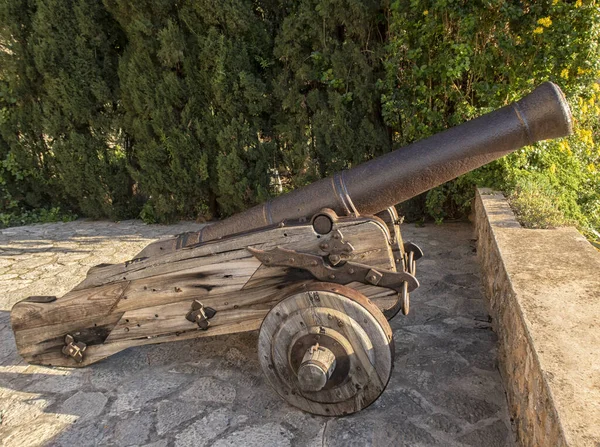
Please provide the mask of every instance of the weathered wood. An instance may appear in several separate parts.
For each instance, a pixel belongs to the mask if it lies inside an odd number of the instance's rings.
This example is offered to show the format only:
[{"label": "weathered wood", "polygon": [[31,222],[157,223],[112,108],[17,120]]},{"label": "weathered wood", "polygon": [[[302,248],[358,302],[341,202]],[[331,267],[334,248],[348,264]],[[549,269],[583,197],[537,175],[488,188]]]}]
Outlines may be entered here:
[{"label": "weathered wood", "polygon": [[[307,272],[296,269],[263,266],[245,247],[268,249],[280,246],[303,252],[323,254],[319,246],[322,241],[309,224],[291,227],[275,228],[169,252],[163,255],[120,264],[95,266],[75,289],[51,303],[19,302],[13,309],[11,320],[19,351],[28,362],[66,366],[84,366],[130,346],[245,331],[256,330],[267,313],[281,298],[282,294],[300,285],[310,285],[314,280]],[[354,248],[353,259],[380,269],[394,270],[395,266],[388,242],[389,232],[383,223],[365,218],[341,220],[337,226]],[[217,311],[206,332],[185,318],[195,300]],[[67,333],[87,345],[83,362],[78,363],[60,353]],[[386,289],[356,283],[367,295],[386,306],[396,294]]]},{"label": "weathered wood", "polygon": [[70,322],[86,321],[96,316],[109,314],[122,296],[124,291],[127,287],[127,283],[118,283],[99,288],[82,291],[72,291],[50,303],[37,303],[24,300],[15,305],[11,313],[11,322],[13,330],[17,333],[21,330],[37,328]]},{"label": "weathered wood", "polygon": [[[380,310],[363,295],[345,286],[327,283],[315,283],[303,290],[294,292],[279,302],[267,315],[261,327],[259,338],[259,358],[262,368],[270,383],[281,396],[291,404],[314,414],[335,416],[348,414],[361,410],[376,400],[388,383],[393,363],[393,345],[391,328]],[[298,372],[305,358],[306,349],[317,344],[330,350],[335,356],[335,368],[325,385],[314,391],[307,389],[298,378]]]}]

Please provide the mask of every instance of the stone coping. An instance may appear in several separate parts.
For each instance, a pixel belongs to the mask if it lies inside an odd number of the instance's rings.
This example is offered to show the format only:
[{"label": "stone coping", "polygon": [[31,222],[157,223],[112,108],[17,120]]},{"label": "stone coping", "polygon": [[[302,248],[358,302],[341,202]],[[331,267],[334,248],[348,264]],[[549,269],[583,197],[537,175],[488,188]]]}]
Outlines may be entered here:
[{"label": "stone coping", "polygon": [[478,253],[483,272],[483,280],[493,327],[499,338],[499,367],[507,393],[510,412],[515,424],[518,440],[523,446],[600,446],[600,254],[575,228],[562,228],[549,230],[534,230],[521,228],[503,195],[487,189],[478,189],[475,201],[475,213]]}]

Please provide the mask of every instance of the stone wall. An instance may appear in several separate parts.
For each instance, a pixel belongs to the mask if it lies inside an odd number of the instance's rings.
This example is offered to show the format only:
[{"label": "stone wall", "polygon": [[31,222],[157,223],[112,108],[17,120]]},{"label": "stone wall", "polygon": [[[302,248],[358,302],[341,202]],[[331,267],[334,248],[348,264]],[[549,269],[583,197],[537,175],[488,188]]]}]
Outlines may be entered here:
[{"label": "stone wall", "polygon": [[600,381],[598,371],[600,364],[600,330],[597,317],[600,313],[600,254],[573,228],[550,230],[529,230],[520,227],[503,196],[486,189],[479,189],[475,203],[475,214],[478,254],[483,273],[483,281],[493,326],[499,338],[499,367],[507,393],[509,409],[516,428],[518,440],[523,446],[600,446]]}]

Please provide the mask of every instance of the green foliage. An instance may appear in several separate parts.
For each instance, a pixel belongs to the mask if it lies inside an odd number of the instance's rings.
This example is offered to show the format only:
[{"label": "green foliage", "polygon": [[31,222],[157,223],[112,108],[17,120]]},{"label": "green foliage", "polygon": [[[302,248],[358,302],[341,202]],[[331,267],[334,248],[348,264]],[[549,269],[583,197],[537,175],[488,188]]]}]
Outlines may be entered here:
[{"label": "green foliage", "polygon": [[274,53],[281,65],[273,93],[282,110],[277,114],[275,128],[281,148],[282,171],[290,172],[291,186],[299,186],[391,150],[389,133],[381,118],[380,95],[377,89],[377,80],[382,74],[381,58],[383,54],[385,34],[381,5],[377,2],[359,0],[313,1],[292,2],[275,41]]},{"label": "green foliage", "polygon": [[[517,99],[545,80],[556,82],[567,93],[575,118],[575,136],[568,140],[539,143],[437,188],[406,205],[414,214],[416,209],[437,219],[462,215],[469,209],[474,185],[485,185],[526,194],[520,206],[535,203],[536,192],[543,191],[553,199],[553,205],[563,221],[574,221],[583,229],[599,228],[600,196],[598,148],[593,141],[598,131],[598,80],[600,65],[597,42],[600,28],[600,12],[595,1],[566,2],[562,0],[513,2],[506,1],[476,2],[446,0],[434,1],[392,2],[385,62],[386,75],[381,84],[384,120],[393,130],[395,144],[402,145],[460,123]],[[539,200],[541,209],[550,203]]]},{"label": "green foliage", "polygon": [[[136,209],[132,204],[131,181],[128,174],[120,122],[122,114],[119,110],[117,64],[122,38],[121,31],[102,5],[92,0],[81,0],[71,3],[56,1],[3,2],[0,8],[0,39],[3,47],[0,53],[1,116],[0,125],[0,156],[2,160],[0,175],[3,201],[0,212],[21,213],[26,221],[38,214],[31,209],[62,207],[93,217],[109,216],[115,218],[129,215]],[[50,214],[41,212],[41,219]]]},{"label": "green foliage", "polygon": [[78,216],[69,212],[63,212],[60,208],[56,207],[51,209],[44,208],[28,211],[30,210],[22,210],[11,213],[0,213],[0,228],[3,228],[30,224],[35,223],[67,222],[75,220]]},{"label": "green foliage", "polygon": [[127,2],[107,1],[108,9],[119,22],[129,41],[119,65],[119,73],[122,103],[125,111],[124,130],[134,137],[136,157],[130,171],[147,199],[142,217],[154,221],[163,221],[178,218],[195,218],[200,215],[231,214],[261,200],[269,184],[268,167],[272,165],[274,146],[260,137],[268,128],[272,113],[272,104],[268,89],[272,43],[269,22],[262,17],[251,2],[236,0],[220,3],[190,0],[171,4],[157,1],[136,0]]},{"label": "green foliage", "polygon": [[589,235],[600,229],[600,154],[594,141],[598,136],[600,56],[598,50],[600,11],[596,0],[491,1],[441,0],[382,1],[370,0],[229,0],[225,1],[93,0],[7,0],[0,4],[0,213],[4,216],[35,216],[31,210],[58,208],[87,216],[116,218],[140,216],[151,223],[183,218],[209,218],[230,215],[276,194],[272,174],[278,171],[284,191],[293,189],[460,123],[514,101],[545,80],[556,81],[566,93],[575,114],[575,135],[568,140],[539,143],[441,186],[403,205],[409,219],[462,217],[469,211],[474,185],[485,185],[520,193],[512,201],[537,216],[550,213],[552,220],[574,222]]},{"label": "green foliage", "polygon": [[508,198],[511,206],[514,211],[519,222],[524,226],[528,228],[552,228],[572,224],[573,222],[566,219],[563,213],[557,208],[556,203],[561,200],[560,194],[553,187],[548,179],[542,175],[538,174],[533,174],[520,179],[515,186],[511,194]]}]

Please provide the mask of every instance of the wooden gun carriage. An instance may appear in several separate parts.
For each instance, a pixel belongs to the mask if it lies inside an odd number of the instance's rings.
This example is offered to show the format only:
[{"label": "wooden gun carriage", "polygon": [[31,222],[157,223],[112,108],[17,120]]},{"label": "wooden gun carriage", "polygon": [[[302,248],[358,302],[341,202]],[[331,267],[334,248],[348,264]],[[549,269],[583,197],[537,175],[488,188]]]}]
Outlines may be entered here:
[{"label": "wooden gun carriage", "polygon": [[93,266],[81,283],[63,297],[31,296],[12,307],[11,322],[19,353],[31,364],[80,367],[89,365],[129,347],[260,329],[258,345],[259,363],[272,386],[287,401],[303,410],[322,415],[340,415],[354,413],[375,401],[384,390],[392,373],[394,351],[392,331],[387,321],[401,311],[408,314],[410,293],[420,286],[416,277],[416,262],[423,254],[416,245],[403,241],[394,205],[535,141],[571,134],[570,110],[559,87],[546,82],[518,102],[298,190],[194,232],[152,243],[133,259],[121,264]]}]

